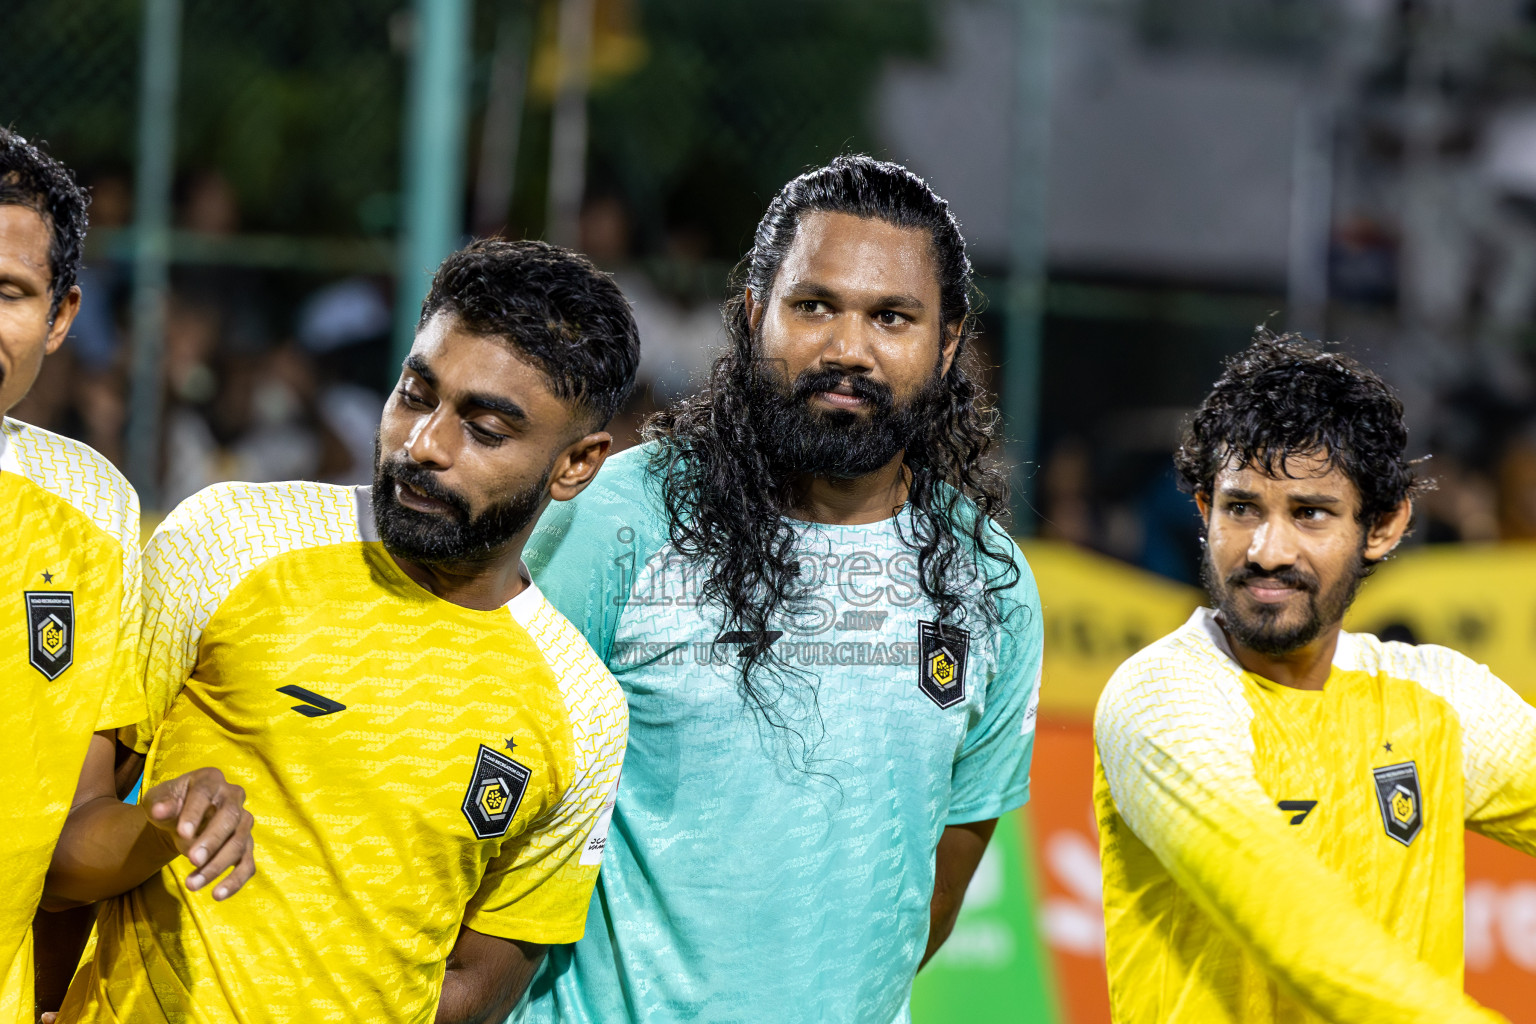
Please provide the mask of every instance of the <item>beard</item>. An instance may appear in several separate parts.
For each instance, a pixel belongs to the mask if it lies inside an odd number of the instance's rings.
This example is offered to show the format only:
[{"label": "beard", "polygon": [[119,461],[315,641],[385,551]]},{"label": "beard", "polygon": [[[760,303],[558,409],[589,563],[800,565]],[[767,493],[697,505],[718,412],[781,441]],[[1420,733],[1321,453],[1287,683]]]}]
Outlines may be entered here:
[{"label": "beard", "polygon": [[[1250,563],[1222,578],[1213,563],[1208,545],[1202,559],[1202,581],[1216,604],[1221,624],[1230,637],[1245,647],[1267,657],[1282,657],[1302,648],[1315,639],[1324,629],[1341,620],[1368,572],[1362,549],[1356,553],[1337,581],[1324,592],[1317,577],[1295,568],[1264,570]],[[1261,604],[1246,610],[1239,599],[1240,587],[1247,582],[1258,579],[1271,579],[1281,584],[1294,587],[1304,596],[1305,606],[1298,616],[1289,608]],[[1288,614],[1296,615],[1292,621],[1285,621]]]},{"label": "beard", "polygon": [[[779,479],[802,475],[846,480],[865,476],[890,463],[897,455],[919,443],[936,414],[944,386],[938,367],[916,396],[904,405],[896,405],[890,386],[865,376],[829,369],[803,371],[792,383],[771,364],[756,361],[750,372],[746,397],[747,412],[760,448]],[[843,384],[867,403],[866,411],[812,409],[810,399],[819,392],[832,390]]]},{"label": "beard", "polygon": [[[376,438],[372,503],[375,526],[385,549],[393,556],[426,565],[443,566],[482,561],[507,544],[535,518],[545,494],[546,471],[536,483],[473,516],[465,497],[441,485],[433,472],[406,460],[381,458],[381,446]],[[424,513],[402,505],[395,494],[397,481],[448,506],[446,513]]]}]

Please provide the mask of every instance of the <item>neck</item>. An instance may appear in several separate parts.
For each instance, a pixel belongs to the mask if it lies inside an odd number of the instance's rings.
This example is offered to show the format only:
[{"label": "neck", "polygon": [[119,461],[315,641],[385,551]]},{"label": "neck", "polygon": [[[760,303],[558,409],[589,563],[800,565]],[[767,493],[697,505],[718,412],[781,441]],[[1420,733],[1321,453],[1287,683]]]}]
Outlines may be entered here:
[{"label": "neck", "polygon": [[796,497],[788,515],[809,522],[837,525],[857,525],[878,522],[891,518],[907,498],[907,475],[903,465],[904,453],[898,453],[890,462],[870,474],[852,479],[835,479],[818,476],[804,476],[797,482]]},{"label": "neck", "polygon": [[1337,646],[1341,623],[1335,621],[1307,645],[1282,655],[1262,654],[1243,645],[1222,625],[1223,632],[1239,664],[1247,671],[1278,684],[1301,690],[1321,691],[1329,676]]},{"label": "neck", "polygon": [[425,564],[390,553],[390,557],[411,580],[440,599],[474,610],[494,610],[505,605],[525,589],[527,584],[521,573],[522,551],[528,535],[526,530],[505,546],[483,559],[446,564]]}]

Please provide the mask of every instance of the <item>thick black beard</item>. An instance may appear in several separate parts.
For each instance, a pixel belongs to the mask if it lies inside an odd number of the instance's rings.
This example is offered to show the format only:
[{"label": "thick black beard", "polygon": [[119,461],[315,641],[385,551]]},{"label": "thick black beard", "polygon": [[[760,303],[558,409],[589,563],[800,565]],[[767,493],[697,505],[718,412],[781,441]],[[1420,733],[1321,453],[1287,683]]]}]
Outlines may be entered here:
[{"label": "thick black beard", "polygon": [[[1293,568],[1266,571],[1249,562],[1223,579],[1213,564],[1208,545],[1202,560],[1202,581],[1216,604],[1220,623],[1229,636],[1239,644],[1263,656],[1275,658],[1286,656],[1310,644],[1326,628],[1341,621],[1368,572],[1362,548],[1340,578],[1325,594],[1316,577]],[[1297,587],[1307,595],[1307,615],[1291,626],[1279,625],[1279,609],[1261,608],[1248,618],[1239,610],[1236,593],[1238,586],[1250,580],[1266,578]]]},{"label": "thick black beard", "polygon": [[[941,397],[942,378],[937,369],[914,399],[898,407],[889,386],[861,375],[829,369],[803,371],[790,385],[771,363],[757,362],[749,374],[745,405],[764,455],[780,484],[802,474],[844,480],[866,476],[887,465],[920,437]],[[869,413],[813,409],[809,403],[814,395],[846,383],[854,396],[869,402]]]},{"label": "thick black beard", "polygon": [[[382,459],[376,442],[375,466],[372,503],[375,525],[380,539],[391,555],[425,565],[444,566],[482,561],[507,544],[535,518],[545,494],[543,480],[472,517],[467,500],[440,484],[433,472],[406,461]],[[397,480],[451,507],[447,514],[424,513],[402,506],[395,495]]]}]

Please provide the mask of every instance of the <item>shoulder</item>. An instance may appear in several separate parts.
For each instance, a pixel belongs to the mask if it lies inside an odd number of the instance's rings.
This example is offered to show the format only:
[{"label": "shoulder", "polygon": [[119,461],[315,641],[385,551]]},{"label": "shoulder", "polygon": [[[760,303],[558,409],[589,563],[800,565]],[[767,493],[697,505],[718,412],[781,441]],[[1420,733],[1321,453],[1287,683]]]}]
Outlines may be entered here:
[{"label": "shoulder", "polygon": [[1462,717],[1494,713],[1499,704],[1521,700],[1484,665],[1455,649],[1431,644],[1417,645],[1383,640],[1368,633],[1341,633],[1334,664],[1338,668],[1385,676],[1413,684],[1447,701]]},{"label": "shoulder", "polygon": [[1201,608],[1181,627],[1132,656],[1115,671],[1100,697],[1095,716],[1095,733],[1149,732],[1244,728],[1253,716],[1242,690],[1242,670],[1229,653],[1208,608]]},{"label": "shoulder", "polygon": [[123,474],[102,455],[84,443],[13,419],[5,418],[0,423],[0,470],[17,474],[71,507],[129,551],[137,551],[139,544],[139,505],[137,495]]},{"label": "shoulder", "polygon": [[620,742],[627,731],[627,702],[617,681],[580,631],[546,599],[536,584],[531,584],[508,606],[514,618],[532,639],[553,674],[569,715],[578,747],[583,746],[583,738],[618,735]]},{"label": "shoulder", "polygon": [[529,564],[536,569],[568,540],[579,541],[581,550],[593,554],[616,547],[655,546],[666,534],[665,515],[660,492],[660,481],[651,470],[651,461],[657,449],[654,442],[624,450],[606,460],[593,481],[578,495],[569,501],[552,503],[541,517],[529,544]]},{"label": "shoulder", "polygon": [[213,484],[184,500],[168,515],[157,532],[208,535],[233,540],[269,535],[274,528],[292,528],[302,537],[331,539],[339,535],[357,539],[357,501],[353,488],[303,481],[272,483],[225,482]]},{"label": "shoulder", "polygon": [[355,489],[311,482],[252,483],[230,482],[211,485],[180,503],[157,528],[144,548],[145,570],[152,575],[183,576],[182,570],[198,568],[184,579],[200,581],[223,593],[267,560],[291,551],[360,540]]}]

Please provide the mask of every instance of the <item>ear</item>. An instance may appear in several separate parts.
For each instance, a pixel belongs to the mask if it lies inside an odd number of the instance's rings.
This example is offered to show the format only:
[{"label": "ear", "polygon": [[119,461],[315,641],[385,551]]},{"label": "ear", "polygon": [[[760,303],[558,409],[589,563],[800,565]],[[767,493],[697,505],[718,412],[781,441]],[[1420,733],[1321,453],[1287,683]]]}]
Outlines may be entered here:
[{"label": "ear", "polygon": [[1397,547],[1405,533],[1411,520],[1412,510],[1411,499],[1405,498],[1397,507],[1382,516],[1367,530],[1363,555],[1366,559],[1374,562],[1386,557]]},{"label": "ear", "polygon": [[1195,492],[1194,498],[1200,517],[1203,522],[1209,523],[1211,507],[1210,494],[1203,492]]},{"label": "ear", "polygon": [[755,333],[766,311],[766,305],[759,301],[752,288],[746,287],[743,297],[744,310],[750,331]]},{"label": "ear", "polygon": [[941,376],[947,375],[951,367],[959,345],[964,324],[960,322],[952,325],[944,331],[942,340],[943,344],[941,351]]},{"label": "ear", "polygon": [[81,292],[79,286],[72,286],[61,301],[58,311],[50,327],[49,334],[45,347],[45,354],[50,355],[57,351],[67,336],[80,308]]},{"label": "ear", "polygon": [[555,501],[569,501],[586,487],[596,475],[611,449],[612,435],[605,431],[598,431],[586,435],[574,443],[558,456],[552,469],[549,484],[549,494]]}]

